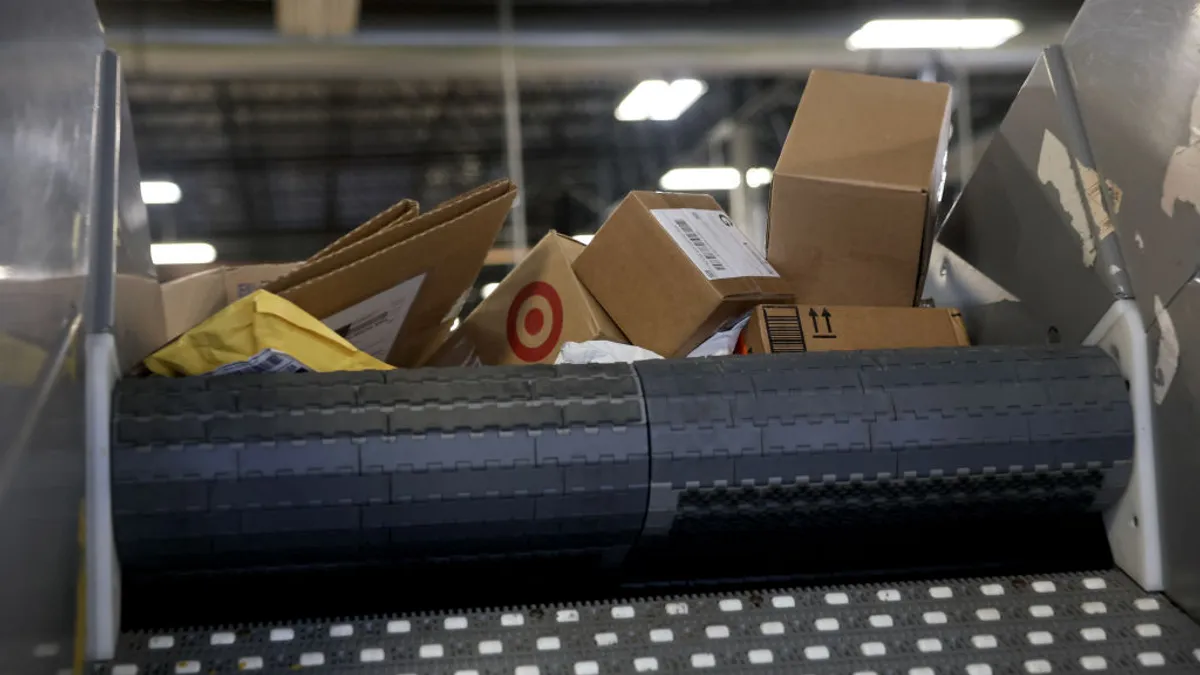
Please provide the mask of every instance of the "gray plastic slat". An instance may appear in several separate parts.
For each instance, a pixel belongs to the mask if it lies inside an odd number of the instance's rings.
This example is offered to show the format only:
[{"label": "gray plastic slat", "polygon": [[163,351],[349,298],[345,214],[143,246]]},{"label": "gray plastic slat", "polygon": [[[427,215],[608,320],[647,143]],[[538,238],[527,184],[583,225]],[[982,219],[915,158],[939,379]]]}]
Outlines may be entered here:
[{"label": "gray plastic slat", "polygon": [[115,515],[164,513],[194,511],[208,511],[210,507],[210,484],[202,481],[153,483],[128,485],[114,495],[113,510]]},{"label": "gray plastic slat", "polygon": [[388,477],[380,475],[347,475],[343,476],[306,476],[262,478],[233,481],[219,481],[211,485],[211,505],[217,509],[268,508],[347,504],[387,503],[390,498]]},{"label": "gray plastic slat", "polygon": [[[210,391],[198,389],[196,390],[177,390],[169,393],[160,391],[146,391],[142,392],[135,390],[126,391],[118,396],[117,406],[126,416],[152,416],[165,407],[176,410],[183,414],[208,415],[221,412],[234,412],[238,410],[238,400],[232,391]],[[171,397],[169,403],[164,404],[163,396]]]},{"label": "gray plastic slat", "polygon": [[361,403],[391,406],[399,404],[452,404],[467,401],[523,401],[532,399],[533,395],[531,383],[524,379],[505,379],[459,382],[430,381],[426,382],[399,382],[364,386],[361,391]]},{"label": "gray plastic slat", "polygon": [[191,442],[202,442],[206,439],[204,423],[197,419],[179,419],[160,418],[156,419],[122,419],[116,425],[118,443],[136,446],[147,446],[154,445],[163,446],[178,445]]},{"label": "gray plastic slat", "polygon": [[562,426],[563,420],[562,408],[549,402],[536,404],[516,405],[508,404],[482,407],[466,410],[456,408],[436,406],[422,407],[399,407],[390,414],[390,424],[392,431],[398,434],[422,434],[461,430],[468,431],[478,431],[521,428],[530,429],[553,428]]},{"label": "gray plastic slat", "polygon": [[115,484],[155,481],[213,480],[236,477],[238,473],[238,452],[232,447],[189,446],[185,449],[158,447],[142,448],[117,445],[112,458],[113,479]]},{"label": "gray plastic slat", "polygon": [[1015,413],[1042,408],[1048,405],[1048,395],[1044,388],[1031,383],[1014,383],[1008,386],[998,387],[994,384],[979,383],[975,384],[950,384],[919,387],[897,387],[889,392],[897,416],[932,415],[936,417],[967,416],[976,414],[980,411],[994,411]]},{"label": "gray plastic slat", "polygon": [[347,437],[359,437],[385,434],[388,429],[387,415],[379,411],[315,410],[304,404],[297,408],[288,408],[281,402],[275,413],[266,415],[252,414],[216,417],[209,422],[208,438],[215,443],[237,443],[312,438]]},{"label": "gray plastic slat", "polygon": [[352,506],[252,510],[241,512],[241,533],[253,535],[258,534],[272,534],[294,532],[315,532],[335,530],[357,531],[360,527],[361,516],[359,507]]},{"label": "gray plastic slat", "polygon": [[662,673],[811,673],[821,675],[874,672],[902,675],[1028,675],[1041,672],[1087,672],[1103,660],[1106,672],[1194,673],[1200,668],[1200,628],[1160,594],[1145,593],[1118,571],[1036,575],[749,591],[373,617],[135,632],[121,634],[115,660],[91,665],[93,675],[120,675],[135,666],[139,675],[172,675],[180,668],[225,675],[256,668],[265,675],[311,671],[369,675],[478,673],[484,675],[563,675]]},{"label": "gray plastic slat", "polygon": [[274,388],[254,388],[243,390],[239,393],[241,411],[279,410],[300,409],[306,408],[329,409],[341,406],[352,406],[356,404],[356,389],[350,384],[332,384],[327,386],[316,387],[312,386],[290,386]]},{"label": "gray plastic slat", "polygon": [[349,474],[359,473],[360,468],[360,453],[372,442],[357,442],[347,438],[317,439],[295,442],[273,442],[237,444],[225,447],[236,452],[237,462],[237,479],[300,475]]}]

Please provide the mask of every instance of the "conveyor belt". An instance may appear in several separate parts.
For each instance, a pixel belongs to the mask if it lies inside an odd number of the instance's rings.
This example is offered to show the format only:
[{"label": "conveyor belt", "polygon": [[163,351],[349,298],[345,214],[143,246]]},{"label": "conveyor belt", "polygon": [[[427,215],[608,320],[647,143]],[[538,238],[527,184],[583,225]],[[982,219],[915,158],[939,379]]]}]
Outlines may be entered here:
[{"label": "conveyor belt", "polygon": [[[618,570],[641,578],[694,577],[682,562],[709,567],[703,574],[777,574],[853,567],[856,562],[829,552],[855,550],[855,545],[779,547],[777,541],[833,543],[831,532],[891,544],[887,537],[960,539],[962,550],[1003,541],[1002,532],[1062,526],[1046,538],[1070,543],[1076,517],[1099,514],[1126,486],[1132,454],[1132,423],[1125,384],[1112,360],[1097,349],[972,348],[725,358],[587,366],[403,370],[387,372],[127,380],[118,386],[113,464],[115,529],[125,570],[225,569],[374,562],[458,563],[506,560],[568,561],[579,572]],[[953,553],[921,544],[896,551],[905,568],[923,568]],[[1004,556],[996,546],[979,558]]]},{"label": "conveyor belt", "polygon": [[380,675],[603,675],[646,673],[769,673],[939,675],[1027,675],[1092,672],[1194,673],[1200,670],[1200,628],[1159,594],[1146,594],[1120,572],[1105,572],[788,589],[434,613],[139,632],[122,635],[114,662],[94,665],[95,675],[218,675],[237,672],[293,673],[297,670]]}]

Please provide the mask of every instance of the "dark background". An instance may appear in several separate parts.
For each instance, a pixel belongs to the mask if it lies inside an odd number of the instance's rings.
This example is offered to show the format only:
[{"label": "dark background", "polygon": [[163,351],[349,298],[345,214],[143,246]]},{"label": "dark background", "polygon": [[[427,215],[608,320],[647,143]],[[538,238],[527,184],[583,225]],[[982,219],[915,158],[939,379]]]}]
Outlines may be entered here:
[{"label": "dark background", "polygon": [[[224,263],[299,260],[400,198],[415,197],[426,208],[482,182],[507,175],[497,4],[490,0],[363,0],[355,34],[321,41],[279,34],[271,0],[98,0],[109,39],[122,55],[142,177],[178,182],[184,197],[177,205],[148,207],[155,241],[210,241]],[[912,77],[922,74],[955,84],[969,127],[955,128],[947,196],[952,198],[962,177],[1013,99],[1041,45],[1059,40],[1080,0],[937,1],[819,0],[776,2],[750,0],[515,0],[513,41],[518,67],[525,202],[530,244],[551,228],[570,234],[594,232],[609,206],[630,189],[656,189],[664,171],[682,165],[729,164],[729,131],[740,127],[751,136],[752,166],[773,166],[810,68],[835,67]],[[955,53],[848,53],[843,40],[867,19],[897,16],[1010,16],[1024,21],[1026,33],[998,49]],[[677,121],[624,123],[614,119],[614,107],[639,80],[696,76],[708,84],[708,92]],[[508,268],[500,264],[484,271],[479,283],[498,280]],[[969,136],[972,151],[959,154],[956,142]],[[767,189],[754,191],[757,204],[766,204]],[[507,229],[496,247],[512,247]]]}]

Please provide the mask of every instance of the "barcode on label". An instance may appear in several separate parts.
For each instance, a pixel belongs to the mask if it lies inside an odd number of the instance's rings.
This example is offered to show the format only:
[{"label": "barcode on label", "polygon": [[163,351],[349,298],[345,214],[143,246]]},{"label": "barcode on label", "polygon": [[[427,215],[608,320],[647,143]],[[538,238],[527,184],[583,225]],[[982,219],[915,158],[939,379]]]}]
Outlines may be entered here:
[{"label": "barcode on label", "polygon": [[308,368],[288,354],[268,348],[243,361],[226,364],[210,371],[209,375],[216,376],[235,374],[251,373],[307,372]]},{"label": "barcode on label", "polygon": [[807,352],[801,315],[797,307],[781,306],[779,307],[763,307],[763,312],[770,349],[772,353],[800,352]]},{"label": "barcode on label", "polygon": [[681,208],[677,209],[652,209],[651,213],[668,235],[678,249],[705,278],[712,280],[748,277],[777,277],[778,275],[762,257],[754,251],[749,242],[724,213],[718,210]]},{"label": "barcode on label", "polygon": [[690,225],[686,220],[676,217],[675,222],[680,230],[687,238],[694,248],[703,256],[707,263],[711,265],[714,270],[724,272],[726,268],[722,260],[715,253],[707,243]]}]

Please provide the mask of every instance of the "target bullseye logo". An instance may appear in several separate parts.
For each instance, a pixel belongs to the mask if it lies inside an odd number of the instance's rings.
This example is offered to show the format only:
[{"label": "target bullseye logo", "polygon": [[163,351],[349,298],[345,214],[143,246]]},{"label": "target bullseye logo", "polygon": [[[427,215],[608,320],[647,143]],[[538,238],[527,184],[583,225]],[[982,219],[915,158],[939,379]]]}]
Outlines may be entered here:
[{"label": "target bullseye logo", "polygon": [[513,298],[507,317],[506,326],[507,340],[514,355],[526,362],[537,362],[549,356],[559,342],[563,327],[563,308],[561,299],[554,287],[544,281],[534,281],[523,287]]}]

